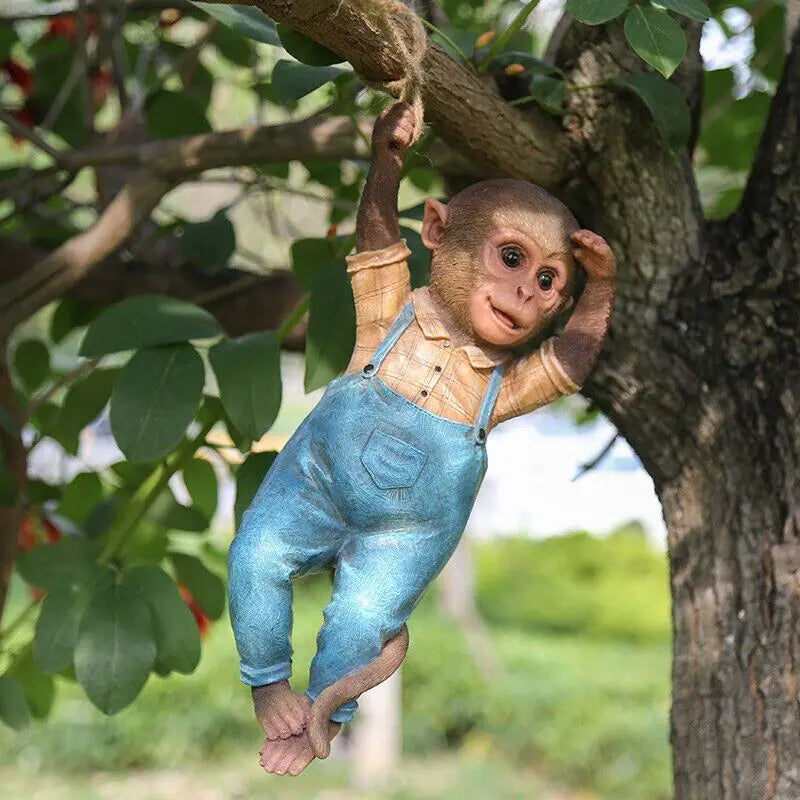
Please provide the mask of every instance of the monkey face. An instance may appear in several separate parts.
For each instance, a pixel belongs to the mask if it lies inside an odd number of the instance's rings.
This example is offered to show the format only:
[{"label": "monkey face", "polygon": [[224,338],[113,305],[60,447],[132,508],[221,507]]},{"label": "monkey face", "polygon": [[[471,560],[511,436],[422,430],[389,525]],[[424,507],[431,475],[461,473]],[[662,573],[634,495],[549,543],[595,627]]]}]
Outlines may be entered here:
[{"label": "monkey face", "polygon": [[479,183],[456,196],[447,207],[434,199],[426,201],[422,240],[432,250],[431,283],[438,296],[448,307],[454,320],[476,339],[496,347],[514,347],[537,335],[557,314],[570,306],[576,268],[570,240],[571,233],[579,226],[563,204],[536,186],[524,182],[502,180]]},{"label": "monkey face", "polygon": [[499,228],[490,231],[481,249],[476,271],[478,275],[470,298],[469,315],[472,330],[477,337],[493,346],[510,347],[520,344],[540,332],[569,301],[568,290],[571,284],[574,267],[571,254],[560,250],[553,250],[523,231],[512,228]]}]

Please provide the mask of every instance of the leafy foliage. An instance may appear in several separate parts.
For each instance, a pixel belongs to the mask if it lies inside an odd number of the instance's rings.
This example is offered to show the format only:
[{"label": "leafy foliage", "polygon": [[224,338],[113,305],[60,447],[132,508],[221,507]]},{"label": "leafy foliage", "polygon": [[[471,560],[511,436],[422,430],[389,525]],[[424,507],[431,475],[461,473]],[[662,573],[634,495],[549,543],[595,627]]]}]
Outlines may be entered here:
[{"label": "leafy foliage", "polygon": [[691,122],[689,110],[678,88],[651,72],[624,76],[618,80],[618,84],[636,94],[648,109],[659,132],[668,146],[675,152],[685,145],[690,133]]},{"label": "leafy foliage", "polygon": [[631,46],[642,59],[652,66],[667,78],[672,74],[685,55],[686,49],[686,39],[679,25],[667,14],[646,6],[634,6],[626,16],[624,28],[625,35]]},{"label": "leafy foliage", "polygon": [[123,370],[116,384],[111,398],[110,415],[111,428],[118,445],[129,460],[135,462],[147,462],[162,458],[177,445],[196,413],[200,404],[204,382],[204,370],[202,360],[195,350],[185,343],[143,349],[137,352]]}]

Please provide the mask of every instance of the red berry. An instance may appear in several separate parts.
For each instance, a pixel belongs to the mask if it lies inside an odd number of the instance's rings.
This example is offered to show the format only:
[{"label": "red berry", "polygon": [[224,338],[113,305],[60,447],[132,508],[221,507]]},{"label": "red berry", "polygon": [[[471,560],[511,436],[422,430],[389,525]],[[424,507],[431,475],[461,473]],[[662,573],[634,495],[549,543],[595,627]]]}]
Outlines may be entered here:
[{"label": "red berry", "polygon": [[44,532],[49,543],[54,543],[60,540],[61,536],[59,529],[49,520],[45,518],[43,521]]},{"label": "red berry", "polygon": [[18,85],[25,96],[29,96],[33,90],[34,82],[33,75],[31,71],[13,59],[9,58],[4,60],[0,66],[7,73],[10,83]]},{"label": "red berry", "polygon": [[103,104],[108,96],[112,81],[111,75],[109,71],[103,68],[95,68],[90,75],[90,81],[92,100],[95,109],[99,109]]},{"label": "red berry", "polygon": [[74,42],[77,28],[77,23],[75,15],[65,15],[57,16],[49,20],[46,38],[66,38]]},{"label": "red berry", "polygon": [[208,632],[210,625],[210,620],[185,586],[179,585],[181,593],[194,618],[201,636],[204,637]]},{"label": "red berry", "polygon": [[32,549],[37,546],[38,540],[34,518],[30,516],[25,516],[22,520],[18,534],[18,545],[21,552],[25,552]]}]

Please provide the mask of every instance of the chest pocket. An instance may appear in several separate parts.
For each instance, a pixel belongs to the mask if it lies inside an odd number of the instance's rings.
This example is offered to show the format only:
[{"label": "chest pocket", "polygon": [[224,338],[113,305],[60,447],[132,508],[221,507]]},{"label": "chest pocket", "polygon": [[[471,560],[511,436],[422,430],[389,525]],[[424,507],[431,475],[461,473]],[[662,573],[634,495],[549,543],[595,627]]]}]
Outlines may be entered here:
[{"label": "chest pocket", "polygon": [[382,489],[397,489],[410,488],[417,480],[427,459],[427,455],[414,446],[380,430],[376,429],[371,435],[361,455],[362,463],[376,485]]}]

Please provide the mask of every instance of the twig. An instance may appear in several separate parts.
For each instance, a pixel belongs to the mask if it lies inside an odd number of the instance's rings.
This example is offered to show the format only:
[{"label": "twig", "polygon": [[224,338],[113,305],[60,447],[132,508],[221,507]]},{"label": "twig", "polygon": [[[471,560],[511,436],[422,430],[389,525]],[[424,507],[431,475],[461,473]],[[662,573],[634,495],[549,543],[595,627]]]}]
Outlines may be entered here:
[{"label": "twig", "polygon": [[60,390],[69,386],[91,371],[97,366],[101,359],[97,357],[82,362],[55,381],[46,389],[31,400],[26,411],[26,418],[29,419],[56,394]]},{"label": "twig", "polygon": [[37,132],[19,120],[4,108],[0,108],[0,120],[6,124],[12,132],[28,140],[38,148],[58,162],[61,156],[60,152],[47,143]]},{"label": "twig", "polygon": [[94,225],[86,231],[71,238],[9,285],[4,286],[4,296],[0,302],[0,329],[8,330],[50,301],[60,296],[89,272],[92,267],[126,240],[141,221],[146,218],[171,185],[168,181],[141,170],[133,176],[108,206]]},{"label": "twig", "polygon": [[88,22],[86,4],[86,0],[78,0],[77,19],[77,57],[81,66],[82,90],[84,125],[88,138],[91,138],[94,132],[94,110],[89,71],[88,36]]},{"label": "twig", "polygon": [[576,474],[571,480],[576,481],[584,475],[598,466],[611,451],[613,447],[621,435],[617,432],[594,458],[580,466]]}]

